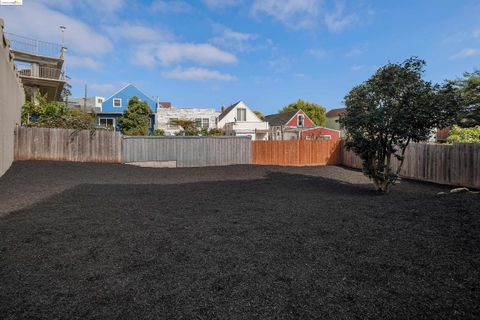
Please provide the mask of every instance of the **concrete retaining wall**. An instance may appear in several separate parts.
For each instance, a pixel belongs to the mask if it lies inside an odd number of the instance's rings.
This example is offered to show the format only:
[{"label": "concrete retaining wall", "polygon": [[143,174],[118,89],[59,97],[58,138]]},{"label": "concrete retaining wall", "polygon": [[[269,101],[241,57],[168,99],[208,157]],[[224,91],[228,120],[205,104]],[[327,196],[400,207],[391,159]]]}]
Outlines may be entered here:
[{"label": "concrete retaining wall", "polygon": [[20,124],[20,118],[21,108],[25,101],[25,93],[20,79],[17,74],[13,61],[13,57],[9,49],[9,43],[4,34],[3,30],[4,22],[0,17],[0,176],[2,176],[10,166],[14,158],[14,135],[15,127]]}]

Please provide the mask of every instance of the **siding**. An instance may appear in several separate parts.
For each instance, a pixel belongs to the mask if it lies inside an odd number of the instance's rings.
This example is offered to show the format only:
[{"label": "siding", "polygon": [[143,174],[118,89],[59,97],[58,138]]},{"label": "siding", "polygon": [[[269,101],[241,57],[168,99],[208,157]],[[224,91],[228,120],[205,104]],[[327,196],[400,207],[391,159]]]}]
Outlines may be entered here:
[{"label": "siding", "polygon": [[0,177],[6,172],[14,159],[14,134],[15,126],[20,123],[20,118],[21,108],[25,100],[25,95],[23,87],[14,67],[12,55],[10,53],[9,44],[3,33],[3,20],[0,18]]}]

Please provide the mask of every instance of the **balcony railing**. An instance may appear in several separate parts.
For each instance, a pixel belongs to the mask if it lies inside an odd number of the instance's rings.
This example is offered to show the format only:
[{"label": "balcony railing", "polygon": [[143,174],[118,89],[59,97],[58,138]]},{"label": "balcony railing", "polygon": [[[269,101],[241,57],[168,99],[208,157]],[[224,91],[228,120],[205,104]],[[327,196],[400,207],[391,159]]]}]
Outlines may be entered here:
[{"label": "balcony railing", "polygon": [[22,65],[17,65],[17,69],[20,75],[21,76],[37,78],[49,79],[58,80],[64,81],[65,79],[64,73],[59,69],[50,67],[33,65],[28,66]]},{"label": "balcony railing", "polygon": [[48,56],[57,58],[61,56],[62,46],[56,43],[41,41],[21,36],[11,33],[4,33],[9,41],[10,39],[10,45],[11,49],[16,51],[30,53],[38,55]]}]

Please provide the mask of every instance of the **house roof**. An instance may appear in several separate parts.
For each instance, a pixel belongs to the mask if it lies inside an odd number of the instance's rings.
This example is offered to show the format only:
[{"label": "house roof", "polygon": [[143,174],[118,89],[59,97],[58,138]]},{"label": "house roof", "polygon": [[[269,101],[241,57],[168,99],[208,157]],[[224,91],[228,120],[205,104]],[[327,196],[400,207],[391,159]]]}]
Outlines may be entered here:
[{"label": "house roof", "polygon": [[112,98],[124,90],[129,87],[133,87],[134,88],[144,95],[149,99],[151,100],[151,102],[155,104],[156,103],[152,97],[151,97],[141,90],[136,86],[130,83],[126,85],[106,99],[105,98],[104,102],[111,99]]},{"label": "house roof", "polygon": [[220,121],[233,109],[242,101],[239,101],[231,105],[227,108],[219,115],[218,120]]},{"label": "house roof", "polygon": [[338,109],[333,109],[326,113],[326,117],[337,117],[346,112],[346,108],[336,108]]},{"label": "house roof", "polygon": [[298,113],[299,110],[295,110],[290,112],[274,114],[265,116],[263,120],[267,122],[272,126],[277,126],[286,125],[293,116]]}]

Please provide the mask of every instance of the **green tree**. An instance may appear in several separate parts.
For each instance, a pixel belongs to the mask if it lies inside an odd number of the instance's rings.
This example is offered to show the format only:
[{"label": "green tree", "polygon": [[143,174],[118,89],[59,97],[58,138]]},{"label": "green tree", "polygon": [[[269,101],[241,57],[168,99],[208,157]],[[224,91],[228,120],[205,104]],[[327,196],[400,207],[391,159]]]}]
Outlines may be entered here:
[{"label": "green tree", "polygon": [[474,127],[480,125],[480,69],[471,73],[465,72],[462,79],[458,79],[452,82],[453,85],[460,90],[463,100],[464,109],[460,113],[458,122],[459,126],[464,127]]},{"label": "green tree", "polygon": [[46,96],[39,96],[36,102],[30,101],[25,103],[22,109],[21,116],[21,124],[25,126],[53,128],[78,129],[78,130],[85,129],[94,130],[94,125],[95,114],[83,112],[82,110],[68,108],[64,103],[55,101],[48,102]]},{"label": "green tree", "polygon": [[326,109],[322,106],[317,104],[304,101],[300,99],[297,102],[289,104],[290,105],[286,106],[279,111],[280,113],[284,113],[299,110],[303,110],[307,115],[316,125],[321,126],[325,126],[326,122]]},{"label": "green tree", "polygon": [[480,143],[480,126],[473,127],[469,128],[462,128],[458,126],[454,125],[450,131],[449,134],[447,141],[449,143]]},{"label": "green tree", "polygon": [[138,97],[134,97],[129,100],[128,107],[123,113],[119,120],[119,125],[122,131],[126,135],[136,136],[143,135],[148,135],[148,132],[150,124],[150,117],[153,113],[147,103],[139,100]]},{"label": "green tree", "polygon": [[[432,133],[433,129],[446,127],[452,123],[461,107],[460,98],[457,90],[449,82],[443,85],[433,84],[422,79],[425,62],[417,58],[410,58],[399,64],[390,63],[381,68],[369,79],[363,83],[353,88],[345,98],[346,112],[340,119],[340,123],[345,127],[347,134],[346,148],[356,153],[362,160],[364,174],[372,180],[378,191],[388,192],[390,186],[396,182],[403,163],[405,151],[409,143],[427,140]],[[392,157],[400,161],[398,169],[394,171],[392,167]]]},{"label": "green tree", "polygon": [[264,116],[262,112],[258,111],[253,111],[253,112],[259,119],[264,120]]},{"label": "green tree", "polygon": [[175,134],[175,135],[180,136],[196,136],[200,135],[200,130],[197,129],[195,125],[195,121],[194,120],[186,119],[171,119],[170,121],[171,125],[177,126],[181,127],[182,130],[176,133]]},{"label": "green tree", "polygon": [[161,129],[155,129],[153,132],[153,136],[165,136],[165,131]]},{"label": "green tree", "polygon": [[225,134],[223,130],[217,128],[207,129],[209,128],[205,128],[201,130],[201,135],[204,136],[224,136]]}]

